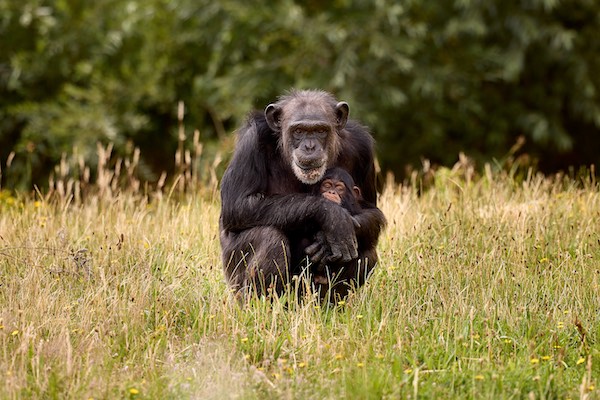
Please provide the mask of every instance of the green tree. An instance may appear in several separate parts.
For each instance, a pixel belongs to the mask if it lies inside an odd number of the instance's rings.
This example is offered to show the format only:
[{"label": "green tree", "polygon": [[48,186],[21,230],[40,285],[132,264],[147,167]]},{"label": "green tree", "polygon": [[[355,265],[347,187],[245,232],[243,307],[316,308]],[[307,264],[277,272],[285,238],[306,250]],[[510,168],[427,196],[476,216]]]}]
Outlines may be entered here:
[{"label": "green tree", "polygon": [[[252,108],[262,108],[289,87],[320,87],[351,103],[351,115],[369,125],[376,137],[382,166],[401,174],[406,164],[419,165],[423,156],[439,164],[452,164],[461,150],[480,161],[503,156],[520,137],[527,139],[523,150],[539,159],[542,167],[549,170],[573,164],[599,163],[600,134],[599,67],[600,5],[590,0],[524,0],[517,2],[458,0],[451,2],[372,0],[323,2],[286,0],[274,3],[232,0],[100,0],[92,3],[81,0],[0,0],[0,157],[3,186],[42,184],[63,153],[76,151],[91,166],[95,163],[96,142],[114,142],[117,153],[124,155],[140,146],[142,157],[140,172],[144,179],[155,180],[163,170],[173,171],[178,128],[177,105],[180,100],[186,104],[185,128],[187,133],[199,128],[204,143],[231,143],[226,139]],[[11,168],[6,169],[6,160],[13,151]]]}]

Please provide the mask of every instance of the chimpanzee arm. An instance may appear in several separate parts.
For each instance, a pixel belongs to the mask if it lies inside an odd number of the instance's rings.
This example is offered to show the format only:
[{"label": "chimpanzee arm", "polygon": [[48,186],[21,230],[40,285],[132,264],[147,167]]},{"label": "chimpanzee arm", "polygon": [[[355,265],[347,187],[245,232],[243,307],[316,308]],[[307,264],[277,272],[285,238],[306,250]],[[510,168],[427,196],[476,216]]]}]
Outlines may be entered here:
[{"label": "chimpanzee arm", "polygon": [[379,235],[387,223],[384,215],[380,209],[374,207],[372,208],[365,208],[358,214],[354,216],[359,225],[356,229],[356,233],[359,246],[364,247],[374,247],[377,243]]}]

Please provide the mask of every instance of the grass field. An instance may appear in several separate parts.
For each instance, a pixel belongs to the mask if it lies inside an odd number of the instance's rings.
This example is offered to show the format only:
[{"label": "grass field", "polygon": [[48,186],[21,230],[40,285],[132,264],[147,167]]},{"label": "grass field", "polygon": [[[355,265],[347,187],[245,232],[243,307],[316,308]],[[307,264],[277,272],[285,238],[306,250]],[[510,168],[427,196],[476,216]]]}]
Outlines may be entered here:
[{"label": "grass field", "polygon": [[179,200],[124,192],[89,196],[79,202],[57,194],[26,199],[0,191],[0,398],[5,399],[188,399],[218,399],[463,398],[600,399],[600,195],[598,185],[591,178],[577,184],[561,178],[547,179],[534,175],[517,180],[499,172],[471,180],[469,174],[444,169],[435,174],[433,186],[418,197],[416,188],[387,185],[379,201],[389,223],[379,243],[380,263],[366,286],[336,306],[320,305],[309,298],[299,304],[256,300],[242,308],[229,294],[221,272],[218,227],[219,202],[210,189],[185,196]]}]

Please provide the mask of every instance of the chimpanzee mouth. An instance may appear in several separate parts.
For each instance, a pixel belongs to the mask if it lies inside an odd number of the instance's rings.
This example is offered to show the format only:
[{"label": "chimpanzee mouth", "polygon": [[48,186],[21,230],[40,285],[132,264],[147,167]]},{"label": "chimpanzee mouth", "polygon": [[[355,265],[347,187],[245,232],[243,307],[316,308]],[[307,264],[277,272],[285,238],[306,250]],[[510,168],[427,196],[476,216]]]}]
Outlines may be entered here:
[{"label": "chimpanzee mouth", "polygon": [[324,174],[326,170],[326,164],[306,166],[296,162],[293,165],[293,169],[296,176],[300,181],[306,184],[313,184],[317,182],[321,179]]},{"label": "chimpanzee mouth", "polygon": [[312,166],[307,166],[297,163],[296,166],[304,172],[308,173],[321,169],[322,165]]}]

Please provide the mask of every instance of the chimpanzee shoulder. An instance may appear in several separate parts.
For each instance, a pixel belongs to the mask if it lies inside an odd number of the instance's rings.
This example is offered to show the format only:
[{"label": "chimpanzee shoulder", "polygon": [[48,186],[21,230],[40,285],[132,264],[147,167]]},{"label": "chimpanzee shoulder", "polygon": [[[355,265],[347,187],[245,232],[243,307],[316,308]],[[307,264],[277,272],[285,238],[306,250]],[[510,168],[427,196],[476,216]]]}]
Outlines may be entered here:
[{"label": "chimpanzee shoulder", "polygon": [[270,143],[277,145],[278,139],[276,133],[274,133],[267,123],[264,113],[259,111],[256,111],[249,114],[243,126],[238,132],[238,139],[242,139],[254,141],[258,144],[264,145]]},{"label": "chimpanzee shoulder", "polygon": [[376,206],[376,195],[374,161],[374,140],[370,133],[369,129],[358,122],[354,120],[349,120],[344,130],[340,132],[341,140],[341,155],[336,164],[350,173],[356,184],[361,190],[365,201]]},{"label": "chimpanzee shoulder", "polygon": [[297,193],[305,191],[304,185],[296,179],[288,165],[281,154],[280,143],[280,133],[275,132],[269,127],[264,113],[256,111],[249,114],[244,125],[238,132],[238,143],[236,153],[244,153],[244,157],[239,157],[235,170],[241,181],[235,183],[235,188],[243,188],[247,182],[254,182],[250,190],[250,194],[256,194],[267,195]]},{"label": "chimpanzee shoulder", "polygon": [[237,139],[236,148],[229,166],[221,181],[221,190],[224,220],[228,221],[230,217],[239,207],[238,202],[246,197],[261,193],[265,193],[268,189],[269,157],[277,159],[276,138],[268,126],[262,113],[256,112],[248,115],[247,119],[237,132]]},{"label": "chimpanzee shoulder", "polygon": [[342,133],[343,137],[343,146],[345,146],[345,150],[352,152],[353,156],[358,157],[359,163],[363,163],[372,159],[372,152],[374,145],[374,140],[368,128],[353,120],[349,120],[345,129]]}]

